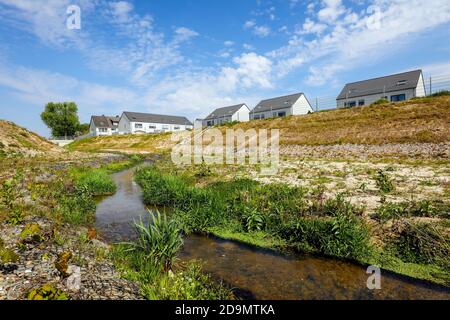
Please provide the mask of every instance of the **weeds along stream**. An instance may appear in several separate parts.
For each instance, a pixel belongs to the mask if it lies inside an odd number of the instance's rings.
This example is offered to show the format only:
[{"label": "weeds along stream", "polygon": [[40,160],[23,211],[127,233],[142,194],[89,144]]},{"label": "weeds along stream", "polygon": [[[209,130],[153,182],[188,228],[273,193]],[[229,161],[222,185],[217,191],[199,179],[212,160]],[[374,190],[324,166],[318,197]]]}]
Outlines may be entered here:
[{"label": "weeds along stream", "polygon": [[[356,218],[348,216],[358,214],[357,210],[340,199],[335,199],[322,208],[324,212],[320,220],[300,220],[295,222],[271,221],[264,217],[258,217],[257,202],[266,207],[277,198],[286,200],[275,209],[289,221],[289,210],[299,210],[302,203],[298,202],[302,191],[289,188],[265,188],[252,181],[236,181],[229,183],[219,183],[208,189],[197,188],[189,185],[189,177],[165,175],[153,167],[128,169],[111,175],[118,189],[114,195],[105,197],[98,203],[96,214],[96,226],[101,234],[111,242],[126,241],[137,241],[134,223],[142,216],[151,219],[146,206],[164,213],[186,233],[174,267],[169,271],[156,267],[148,267],[148,255],[141,253],[129,254],[119,245],[114,259],[124,271],[125,276],[142,284],[146,298],[231,298],[226,288],[231,287],[236,296],[246,299],[450,299],[449,288],[382,270],[382,290],[368,290],[366,283],[368,277],[365,264],[349,262],[349,259],[363,261],[368,248],[366,231]],[[216,237],[199,235],[198,232],[210,232],[218,229],[244,234],[248,237],[263,238],[260,246],[275,247],[283,245],[314,253],[333,255],[344,259],[327,258],[308,254],[283,254],[279,252]],[[322,233],[330,232],[336,227],[345,238],[333,237],[324,237]],[[271,225],[279,225],[280,229],[276,238]],[[233,213],[225,219],[221,214],[225,209]],[[341,216],[327,215],[329,210],[338,211]],[[186,284],[193,280],[195,290],[188,289]],[[263,204],[256,194],[267,199]],[[297,201],[287,201],[294,195]],[[200,261],[202,272],[199,265],[191,260]],[[258,244],[256,239],[247,242]],[[278,240],[267,241],[271,237]],[[222,280],[227,286],[221,286]]]}]

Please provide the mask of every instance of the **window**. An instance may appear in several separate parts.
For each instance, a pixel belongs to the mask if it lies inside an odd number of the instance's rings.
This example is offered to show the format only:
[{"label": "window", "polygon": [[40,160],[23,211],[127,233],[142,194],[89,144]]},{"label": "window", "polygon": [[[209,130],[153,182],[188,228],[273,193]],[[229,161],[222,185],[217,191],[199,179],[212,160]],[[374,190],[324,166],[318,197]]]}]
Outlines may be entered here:
[{"label": "window", "polygon": [[162,130],[169,130],[169,125],[163,125],[162,128]]},{"label": "window", "polygon": [[407,80],[401,80],[397,82],[397,84],[398,86],[403,85],[405,85],[407,82]]},{"label": "window", "polygon": [[174,126],[174,130],[180,130],[180,126]]},{"label": "window", "polygon": [[214,125],[213,121],[207,121],[207,126],[213,126]]},{"label": "window", "polygon": [[109,130],[106,128],[98,128],[98,131],[104,133],[105,133]]},{"label": "window", "polygon": [[278,117],[285,117],[286,116],[286,112],[282,111],[284,112],[278,112]]},{"label": "window", "polygon": [[277,117],[277,112],[273,112],[272,116],[275,117]]},{"label": "window", "polygon": [[348,102],[348,106],[351,107],[355,107],[356,105],[356,101],[350,101],[352,102]]},{"label": "window", "polygon": [[144,126],[140,123],[135,123],[135,128],[138,129],[142,129],[143,127]]},{"label": "window", "polygon": [[256,120],[259,120],[260,119],[260,115],[254,115],[254,117],[252,117]]},{"label": "window", "polygon": [[152,125],[151,126],[150,124],[149,129],[156,129],[156,126]]},{"label": "window", "polygon": [[364,106],[365,104],[365,100],[359,100],[358,102],[358,106]]},{"label": "window", "polygon": [[265,114],[261,114],[260,119],[265,119]]},{"label": "window", "polygon": [[406,99],[406,94],[400,94],[398,95],[392,95],[390,98],[391,102],[405,101]]}]

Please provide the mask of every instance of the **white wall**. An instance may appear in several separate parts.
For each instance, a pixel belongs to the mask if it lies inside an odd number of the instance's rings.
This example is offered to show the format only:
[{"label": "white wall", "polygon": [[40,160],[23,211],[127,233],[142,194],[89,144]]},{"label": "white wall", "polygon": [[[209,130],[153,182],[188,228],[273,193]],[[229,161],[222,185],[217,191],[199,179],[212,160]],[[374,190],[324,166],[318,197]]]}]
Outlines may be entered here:
[{"label": "white wall", "polygon": [[100,131],[100,128],[95,127],[95,125],[93,121],[91,121],[90,126],[90,131],[91,135],[96,136],[107,136],[111,135],[117,131],[110,128],[106,128],[106,132],[104,132]]},{"label": "white wall", "polygon": [[231,121],[234,121],[245,122],[249,121],[249,114],[250,110],[245,104],[243,105],[242,105],[240,109],[232,115]]},{"label": "white wall", "polygon": [[307,114],[314,111],[313,110],[312,107],[309,102],[305,96],[306,95],[301,95],[301,96],[293,106],[293,112],[292,110],[293,115],[302,115]]},{"label": "white wall", "polygon": [[168,132],[172,132],[183,131],[189,129],[193,129],[193,125],[180,125],[168,124],[154,123],[134,122],[130,122],[131,128],[131,133],[147,133]]},{"label": "white wall", "polygon": [[[295,102],[293,106],[287,108],[277,109],[261,112],[250,113],[250,117],[251,119],[255,119],[255,115],[257,117],[263,115],[265,119],[269,118],[278,117],[279,112],[284,112],[287,114],[284,116],[298,115],[302,115],[310,113],[308,112],[313,112],[313,110],[311,106],[305,96],[306,95],[301,95],[299,99]],[[273,114],[276,113],[276,115]]]},{"label": "white wall", "polygon": [[422,97],[426,96],[426,92],[425,85],[423,77],[422,73],[418,81],[417,87],[415,91],[415,96],[418,97]]},{"label": "white wall", "polygon": [[408,100],[415,97],[415,90],[413,89],[409,89],[405,90],[401,90],[390,92],[388,92],[383,95],[383,93],[352,98],[347,99],[337,100],[337,108],[341,108],[345,106],[344,104],[346,101],[348,105],[348,103],[354,101],[356,102],[356,106],[358,106],[358,101],[360,100],[364,100],[364,105],[369,105],[377,101],[385,96],[386,96],[389,101],[390,101],[392,95],[405,94],[406,96],[406,100]]}]

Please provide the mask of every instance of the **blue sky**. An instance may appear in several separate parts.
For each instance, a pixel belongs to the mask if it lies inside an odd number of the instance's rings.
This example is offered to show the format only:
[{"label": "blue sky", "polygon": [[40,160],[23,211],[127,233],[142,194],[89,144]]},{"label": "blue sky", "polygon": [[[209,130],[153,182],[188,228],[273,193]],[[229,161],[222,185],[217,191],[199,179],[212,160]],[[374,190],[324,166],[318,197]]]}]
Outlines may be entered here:
[{"label": "blue sky", "polygon": [[[74,101],[78,104],[81,121],[88,122],[92,114],[118,115],[123,111],[134,111],[184,115],[192,119],[207,115],[213,108],[244,102],[253,107],[260,99],[302,91],[311,101],[323,96],[323,106],[333,107],[333,99],[345,83],[422,67],[426,76],[450,74],[450,2],[446,0],[316,0],[239,0],[193,0],[187,1],[149,0],[145,1],[65,0],[0,0],[0,118],[13,121],[43,135],[49,132],[38,116],[48,101]],[[73,3],[81,8],[81,30],[66,28],[67,9]]]}]

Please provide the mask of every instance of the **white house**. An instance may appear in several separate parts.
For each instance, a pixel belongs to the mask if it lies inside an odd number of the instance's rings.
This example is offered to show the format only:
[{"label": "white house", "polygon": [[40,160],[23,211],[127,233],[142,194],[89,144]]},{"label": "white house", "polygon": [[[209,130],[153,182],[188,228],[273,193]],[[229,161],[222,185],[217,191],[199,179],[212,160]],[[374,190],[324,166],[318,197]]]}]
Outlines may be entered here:
[{"label": "white house", "polygon": [[268,118],[281,117],[293,115],[301,115],[314,112],[309,102],[306,97],[303,93],[297,93],[295,94],[263,100],[250,112],[250,119],[264,119]]},{"label": "white house", "polygon": [[186,117],[143,113],[131,112],[123,112],[118,127],[120,134],[140,134],[153,133],[168,132],[181,131],[191,129],[193,129],[193,125]]},{"label": "white house", "polygon": [[203,120],[203,126],[212,126],[225,123],[234,121],[243,122],[249,121],[249,114],[250,110],[248,106],[244,103],[235,105],[216,109]]},{"label": "white house", "polygon": [[383,98],[384,98],[392,102],[403,101],[416,97],[421,97],[426,96],[425,85],[423,77],[422,70],[415,70],[413,71],[387,76],[346,84],[345,86],[337,98],[337,108],[369,105]]},{"label": "white house", "polygon": [[118,127],[120,119],[121,118],[117,116],[113,117],[107,116],[101,115],[103,116],[92,116],[90,122],[90,135],[95,136],[100,136],[118,134]]}]

